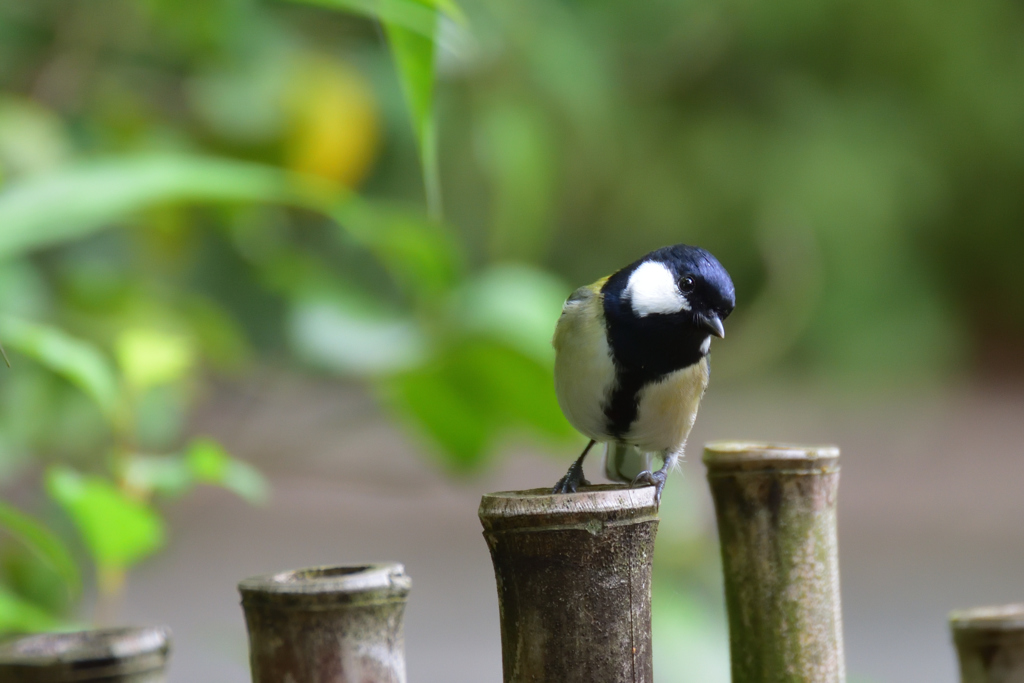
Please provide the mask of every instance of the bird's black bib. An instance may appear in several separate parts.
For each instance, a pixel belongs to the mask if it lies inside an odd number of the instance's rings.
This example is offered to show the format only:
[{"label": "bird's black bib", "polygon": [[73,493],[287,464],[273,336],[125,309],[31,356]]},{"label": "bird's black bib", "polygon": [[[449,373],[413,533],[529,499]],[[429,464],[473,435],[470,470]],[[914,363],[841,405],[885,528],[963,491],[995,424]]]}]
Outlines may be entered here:
[{"label": "bird's black bib", "polygon": [[616,384],[604,408],[608,433],[620,439],[628,433],[638,414],[640,391],[649,384],[659,381],[671,373],[699,362],[704,355],[700,347],[707,337],[707,332],[700,330],[682,331],[675,314],[653,314],[642,317],[636,315],[629,302],[621,296],[630,273],[621,271],[610,277],[602,289],[604,316],[608,339],[616,372]]}]

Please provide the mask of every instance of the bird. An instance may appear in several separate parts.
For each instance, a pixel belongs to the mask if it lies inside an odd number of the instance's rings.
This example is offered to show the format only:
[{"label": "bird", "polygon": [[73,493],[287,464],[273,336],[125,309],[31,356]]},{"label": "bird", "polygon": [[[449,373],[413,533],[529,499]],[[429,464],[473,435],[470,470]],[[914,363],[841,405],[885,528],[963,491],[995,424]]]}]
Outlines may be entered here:
[{"label": "bird", "polygon": [[[700,247],[678,244],[657,249],[606,277],[574,291],[565,302],[553,336],[555,390],[559,405],[571,425],[590,440],[583,452],[553,488],[552,493],[571,493],[589,482],[584,478],[583,461],[595,443],[606,443],[605,471],[610,480],[655,487],[655,502],[659,505],[667,477],[682,454],[709,379],[709,351],[712,337],[724,338],[724,321],[735,308],[735,288],[727,271],[713,255]],[[663,457],[663,466],[654,472],[647,465],[652,453]]]}]

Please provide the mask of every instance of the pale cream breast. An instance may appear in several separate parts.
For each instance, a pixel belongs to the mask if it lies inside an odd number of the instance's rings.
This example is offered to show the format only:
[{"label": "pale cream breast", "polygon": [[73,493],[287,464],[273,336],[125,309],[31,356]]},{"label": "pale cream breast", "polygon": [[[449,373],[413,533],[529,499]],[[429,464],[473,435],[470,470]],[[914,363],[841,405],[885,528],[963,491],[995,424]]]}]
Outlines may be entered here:
[{"label": "pale cream breast", "polygon": [[640,391],[638,415],[625,440],[646,452],[666,451],[673,452],[682,448],[694,423],[700,402],[708,383],[709,369],[707,358],[703,357],[698,363],[671,373],[658,382],[647,385]]}]

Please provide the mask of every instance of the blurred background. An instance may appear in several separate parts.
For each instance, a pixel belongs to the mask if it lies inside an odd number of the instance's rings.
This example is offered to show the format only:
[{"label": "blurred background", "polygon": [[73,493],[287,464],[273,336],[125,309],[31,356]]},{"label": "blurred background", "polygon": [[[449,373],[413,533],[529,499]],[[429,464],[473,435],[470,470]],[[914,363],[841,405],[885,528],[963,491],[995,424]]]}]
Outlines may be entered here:
[{"label": "blurred background", "polygon": [[944,617],[951,608],[1024,598],[1024,269],[1024,7],[1012,0],[779,0],[651,0],[641,3],[559,0],[84,0],[0,0],[0,337],[12,366],[0,371],[0,632],[7,634],[101,623],[168,623],[176,634],[172,681],[248,681],[245,634],[234,586],[244,576],[321,563],[403,560],[415,582],[406,627],[411,682],[501,680],[494,576],[474,512],[481,492],[552,485],[584,443],[561,417],[552,391],[550,335],[565,295],[662,245],[684,242],[708,247],[734,276],[738,305],[713,353],[713,378],[682,470],[666,487],[655,567],[655,666],[658,683],[728,681],[728,654],[714,526],[698,455],[705,440],[736,437],[839,443],[844,453],[839,540],[851,681],[952,683],[957,677]]}]

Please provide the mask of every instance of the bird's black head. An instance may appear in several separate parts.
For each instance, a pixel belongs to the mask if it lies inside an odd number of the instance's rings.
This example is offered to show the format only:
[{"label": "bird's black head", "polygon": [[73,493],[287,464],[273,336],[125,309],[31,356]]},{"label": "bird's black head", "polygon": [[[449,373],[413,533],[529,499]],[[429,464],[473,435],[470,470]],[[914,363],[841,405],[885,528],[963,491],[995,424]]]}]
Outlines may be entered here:
[{"label": "bird's black head", "polygon": [[661,319],[669,316],[675,323],[696,329],[703,329],[719,337],[724,336],[723,321],[735,308],[735,291],[730,276],[716,258],[704,249],[680,244],[656,250],[618,272],[608,281],[610,286],[615,278],[622,304],[628,305],[629,312],[638,319],[656,316]]},{"label": "bird's black head", "polygon": [[735,292],[730,276],[714,256],[700,248],[680,244],[656,250],[612,275],[602,288],[606,318],[614,352],[621,361],[652,363],[658,366],[682,367],[707,353],[710,335],[724,337],[723,322],[735,307]]}]

